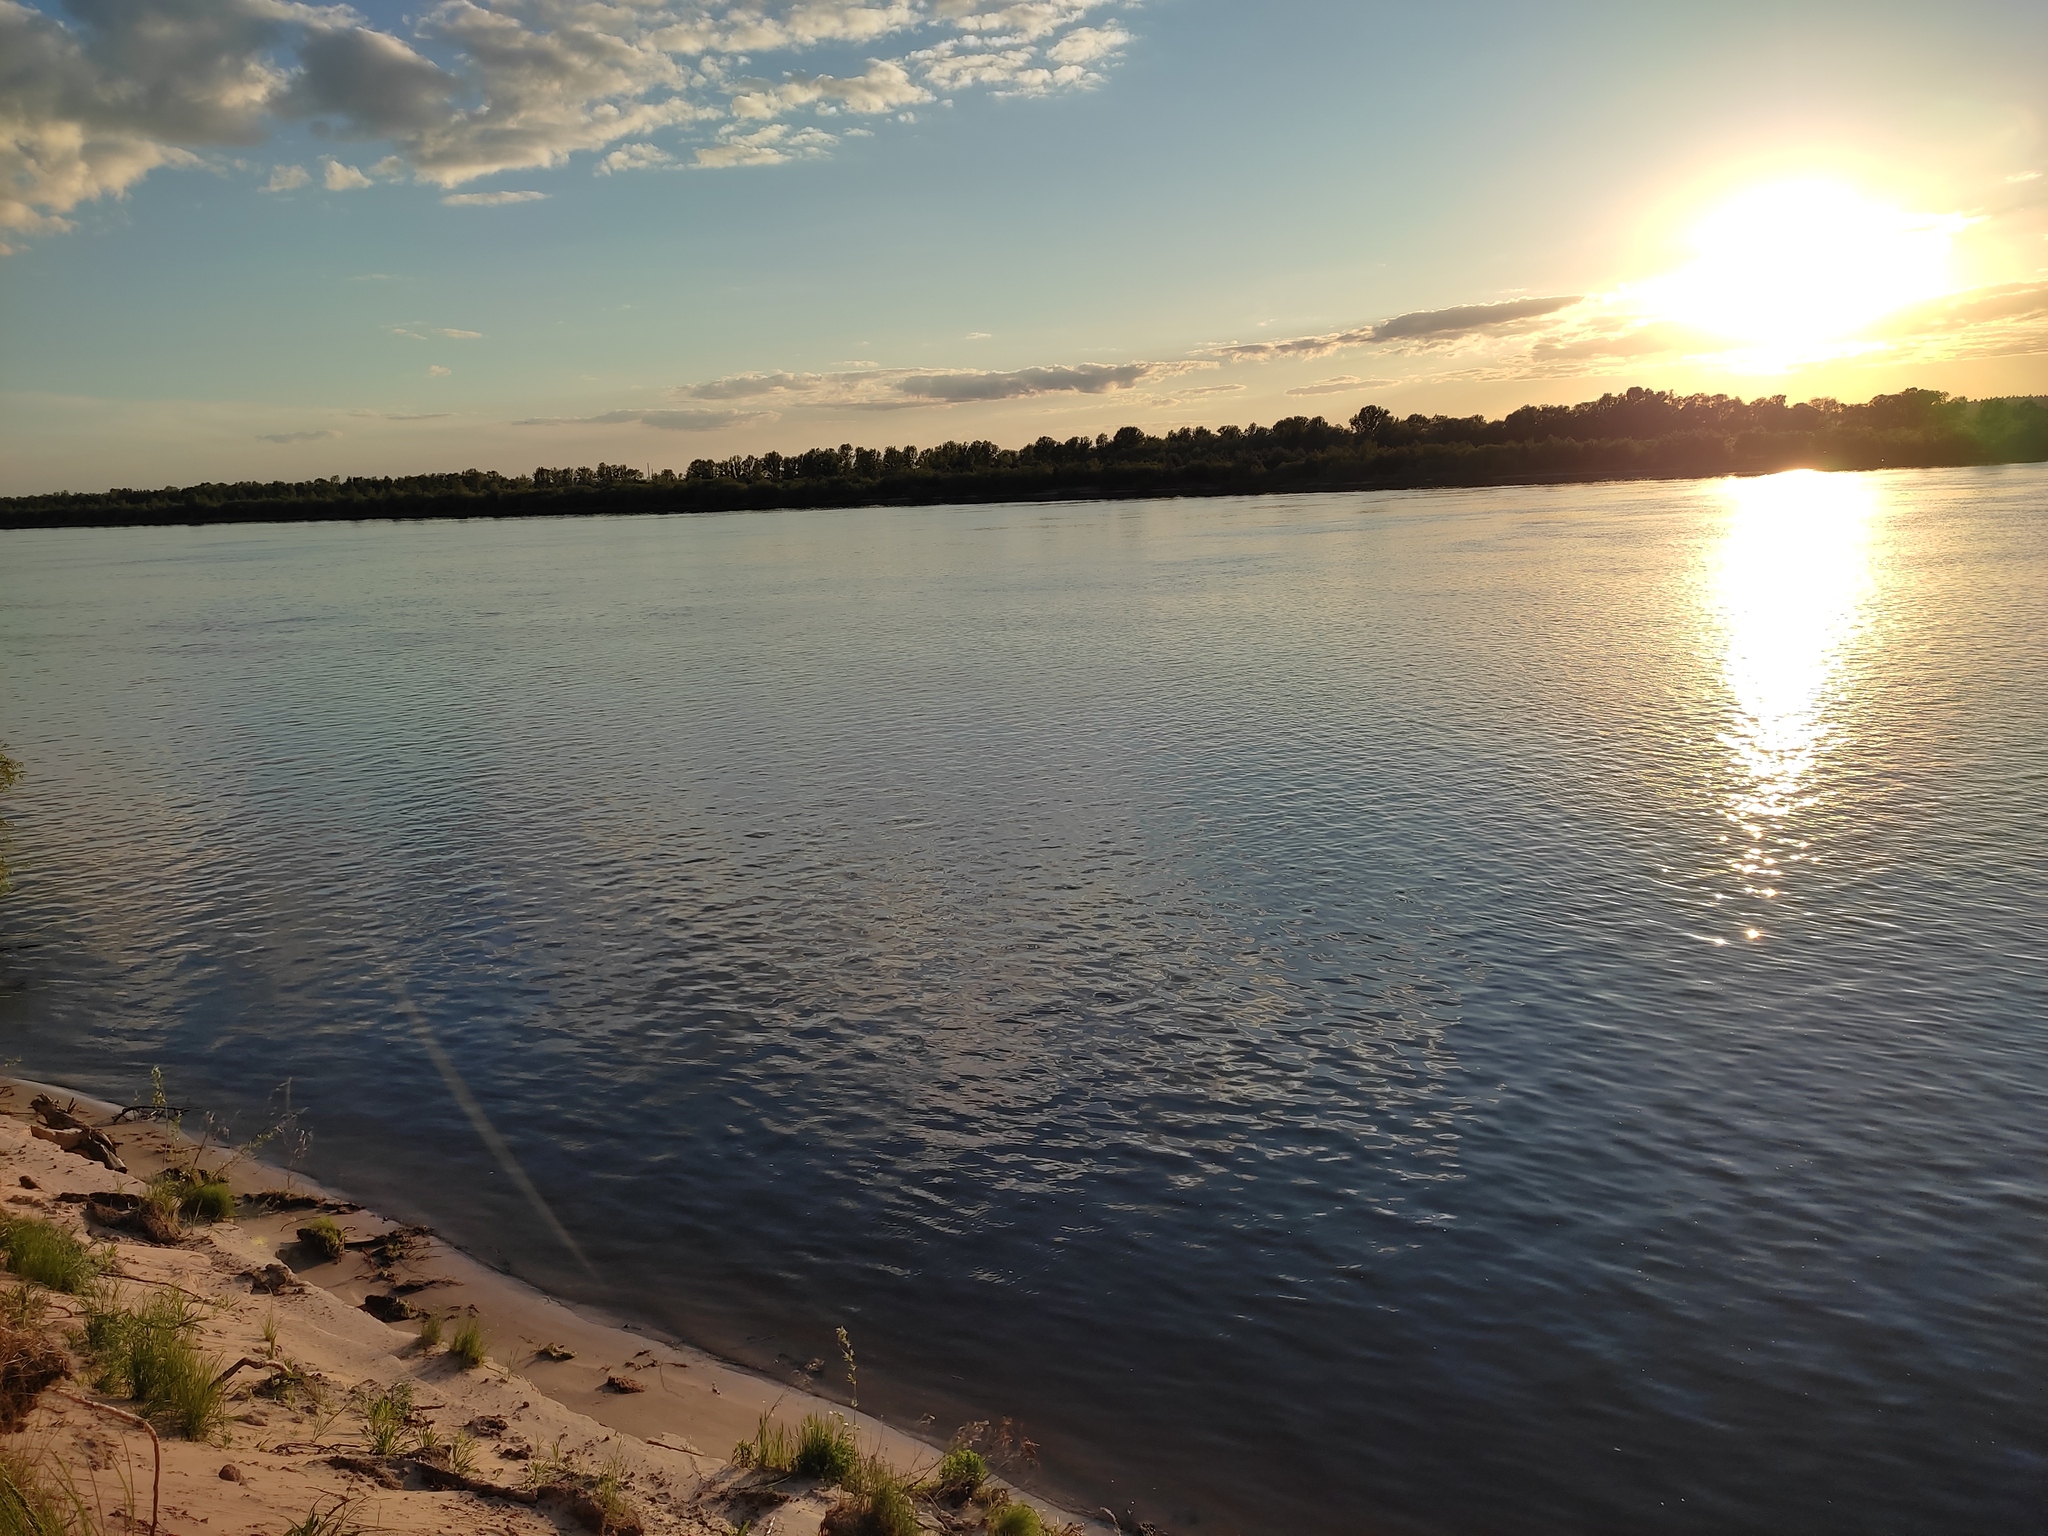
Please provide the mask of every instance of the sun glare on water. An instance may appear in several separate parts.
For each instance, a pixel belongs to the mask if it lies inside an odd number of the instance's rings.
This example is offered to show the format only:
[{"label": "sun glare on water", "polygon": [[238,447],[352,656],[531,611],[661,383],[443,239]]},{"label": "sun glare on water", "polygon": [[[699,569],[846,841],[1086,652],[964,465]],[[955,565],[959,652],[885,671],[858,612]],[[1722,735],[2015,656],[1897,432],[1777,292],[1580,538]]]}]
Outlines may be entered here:
[{"label": "sun glare on water", "polygon": [[1887,315],[1950,290],[1950,239],[1963,221],[1954,217],[1910,213],[1833,182],[1789,182],[1757,187],[1721,204],[1692,230],[1695,258],[1659,285],[1658,306],[1670,320],[1760,351],[1788,356],[1818,352],[1856,336]]}]

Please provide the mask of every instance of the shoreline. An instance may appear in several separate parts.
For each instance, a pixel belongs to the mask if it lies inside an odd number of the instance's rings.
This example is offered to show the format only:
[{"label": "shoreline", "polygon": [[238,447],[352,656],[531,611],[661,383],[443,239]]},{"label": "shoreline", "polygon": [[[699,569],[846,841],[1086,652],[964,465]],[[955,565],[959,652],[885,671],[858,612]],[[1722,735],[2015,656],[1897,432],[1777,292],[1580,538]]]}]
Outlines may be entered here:
[{"label": "shoreline", "polygon": [[[1319,479],[1276,475],[1211,483],[1076,483],[1035,490],[1013,486],[950,485],[907,493],[785,498],[734,496],[696,504],[637,490],[622,496],[530,492],[303,502],[285,500],[140,509],[125,515],[111,511],[11,513],[4,503],[36,497],[0,498],[0,533],[230,527],[283,527],[342,523],[489,522],[600,518],[675,518],[810,511],[858,511],[958,507],[1042,506],[1104,502],[1241,499],[1332,494],[1398,494],[1751,479],[1804,470],[1827,474],[2028,468],[2048,463],[2046,459],[1798,454],[1783,458],[1585,473],[1573,471]],[[97,493],[56,493],[87,499]]]},{"label": "shoreline", "polygon": [[[416,1322],[381,1322],[361,1305],[372,1294],[429,1299],[434,1313],[477,1317],[490,1338],[489,1361],[463,1376],[463,1386],[518,1397],[520,1417],[539,1416],[588,1457],[596,1445],[634,1460],[655,1503],[684,1511],[674,1530],[723,1533],[743,1526],[741,1518],[718,1524],[705,1511],[748,1504],[747,1491],[763,1487],[730,1461],[731,1448],[752,1437],[764,1414],[792,1428],[807,1415],[839,1415],[850,1427],[863,1454],[876,1454],[902,1475],[921,1476],[937,1463],[946,1446],[817,1393],[808,1393],[653,1328],[560,1298],[487,1265],[438,1235],[389,1220],[333,1189],[251,1157],[236,1160],[228,1175],[240,1208],[232,1221],[192,1228],[176,1248],[116,1235],[122,1271],[162,1269],[166,1255],[210,1261],[218,1281],[232,1267],[242,1284],[224,1286],[246,1334],[266,1295],[252,1291],[247,1277],[281,1261],[298,1284],[327,1304],[313,1321],[315,1336],[345,1333],[356,1347],[336,1363],[339,1375],[396,1362],[424,1387],[448,1393],[447,1357],[419,1349]],[[171,1127],[151,1120],[112,1125],[117,1106],[58,1084],[9,1073],[0,1076],[0,1143],[9,1215],[42,1215],[58,1207],[14,1187],[21,1172],[74,1211],[92,1190],[138,1191],[175,1158],[190,1159],[197,1144]],[[40,1092],[77,1107],[84,1122],[105,1127],[129,1171],[117,1175],[90,1158],[30,1137],[31,1099]],[[301,1194],[339,1222],[351,1246],[339,1259],[321,1261],[294,1235],[314,1208],[260,1211],[253,1197],[280,1190]],[[747,1528],[761,1536],[814,1531],[836,1497],[829,1488],[805,1487],[786,1502],[762,1505]],[[1046,1524],[1093,1536],[1115,1536],[1102,1510],[1090,1518],[1049,1498],[1017,1489],[996,1470],[993,1480],[1039,1511]],[[503,1532],[503,1506],[469,1493],[457,1496],[477,1508],[474,1522],[429,1528]],[[414,1234],[413,1253],[381,1267],[359,1246],[391,1233]],[[261,1348],[229,1327],[220,1341],[247,1356]],[[217,1465],[221,1452],[165,1439],[167,1469],[174,1449],[201,1451]],[[380,1503],[427,1496],[384,1492]],[[223,1162],[234,1149],[222,1146],[207,1161]],[[288,1327],[281,1336],[288,1356],[296,1341]],[[502,1403],[484,1419],[508,1419]],[[246,1438],[231,1431],[233,1454]]]}]

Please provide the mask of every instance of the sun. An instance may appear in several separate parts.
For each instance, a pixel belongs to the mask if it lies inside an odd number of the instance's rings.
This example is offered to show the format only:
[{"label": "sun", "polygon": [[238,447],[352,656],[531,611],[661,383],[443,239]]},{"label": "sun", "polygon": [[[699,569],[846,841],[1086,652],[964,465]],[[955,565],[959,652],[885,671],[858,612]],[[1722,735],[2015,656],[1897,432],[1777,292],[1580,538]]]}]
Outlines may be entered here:
[{"label": "sun", "polygon": [[1885,316],[1950,291],[1950,239],[1964,221],[1956,217],[1911,213],[1831,181],[1790,181],[1751,188],[1710,211],[1691,231],[1694,259],[1656,285],[1656,306],[1668,319],[1726,341],[1784,355],[1817,352],[1855,337]]}]

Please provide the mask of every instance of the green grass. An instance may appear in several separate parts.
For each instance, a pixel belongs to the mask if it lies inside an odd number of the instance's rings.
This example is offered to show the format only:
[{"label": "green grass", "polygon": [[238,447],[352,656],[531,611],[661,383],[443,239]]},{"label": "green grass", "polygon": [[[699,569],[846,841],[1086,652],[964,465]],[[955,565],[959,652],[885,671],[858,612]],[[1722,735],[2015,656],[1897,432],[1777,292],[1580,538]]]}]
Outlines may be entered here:
[{"label": "green grass", "polygon": [[1020,1503],[1009,1503],[993,1511],[988,1518],[987,1529],[991,1536],[1045,1536],[1045,1528],[1039,1513],[1032,1506]]},{"label": "green grass", "polygon": [[960,1446],[947,1451],[926,1484],[934,1496],[955,1503],[964,1502],[978,1490],[988,1477],[987,1461],[971,1447]]},{"label": "green grass", "polygon": [[842,1485],[846,1493],[825,1516],[821,1529],[825,1536],[918,1536],[919,1525],[911,1487],[876,1454],[862,1459]]},{"label": "green grass", "polygon": [[350,1506],[347,1500],[333,1495],[335,1502],[324,1505],[317,1501],[304,1520],[285,1528],[282,1536],[361,1536],[360,1528],[346,1519]]},{"label": "green grass", "polygon": [[420,1315],[418,1329],[418,1341],[423,1351],[429,1351],[440,1346],[443,1334],[443,1323],[440,1315],[430,1312]]},{"label": "green grass", "polygon": [[367,1436],[372,1453],[379,1456],[397,1455],[413,1447],[417,1439],[412,1425],[413,1407],[412,1384],[402,1379],[389,1388],[367,1399],[363,1408]]},{"label": "green grass", "polygon": [[450,1355],[461,1362],[465,1368],[477,1368],[486,1358],[489,1341],[478,1317],[465,1318],[456,1330],[448,1345]]},{"label": "green grass", "polygon": [[105,1267],[105,1260],[69,1231],[55,1223],[38,1218],[0,1217],[0,1248],[5,1248],[8,1268],[20,1278],[53,1290],[77,1296],[95,1287]]},{"label": "green grass", "polygon": [[301,1242],[328,1260],[340,1260],[345,1250],[345,1238],[341,1228],[330,1216],[319,1215],[298,1229],[297,1234]]},{"label": "green grass", "polygon": [[236,1213],[236,1202],[230,1186],[224,1181],[208,1181],[190,1185],[181,1196],[178,1209],[181,1216],[188,1220],[211,1222],[233,1221]]},{"label": "green grass", "polygon": [[457,1430],[449,1447],[450,1469],[463,1476],[474,1476],[476,1471],[478,1451],[476,1439],[464,1430]]},{"label": "green grass", "polygon": [[33,1328],[39,1326],[47,1310],[48,1303],[47,1296],[42,1289],[22,1280],[0,1294],[0,1319],[17,1328]]},{"label": "green grass", "polygon": [[797,1431],[790,1466],[795,1473],[836,1485],[846,1482],[859,1467],[860,1457],[851,1427],[836,1414],[826,1417],[813,1414],[803,1420]]},{"label": "green grass", "polygon": [[156,1425],[190,1441],[215,1438],[225,1425],[225,1385],[217,1381],[222,1363],[218,1357],[202,1355],[192,1336],[199,1321],[183,1294],[164,1289],[136,1308],[122,1308],[112,1287],[89,1295],[78,1340],[91,1365],[99,1389],[133,1398],[140,1413]]},{"label": "green grass", "polygon": [[14,1437],[0,1443],[0,1536],[97,1536],[101,1528],[94,1513],[61,1464],[50,1467],[48,1455],[35,1453]]},{"label": "green grass", "polygon": [[758,1418],[756,1435],[750,1440],[742,1441],[735,1447],[730,1459],[735,1466],[784,1475],[794,1469],[796,1455],[796,1438],[787,1426],[773,1419],[765,1410]]}]

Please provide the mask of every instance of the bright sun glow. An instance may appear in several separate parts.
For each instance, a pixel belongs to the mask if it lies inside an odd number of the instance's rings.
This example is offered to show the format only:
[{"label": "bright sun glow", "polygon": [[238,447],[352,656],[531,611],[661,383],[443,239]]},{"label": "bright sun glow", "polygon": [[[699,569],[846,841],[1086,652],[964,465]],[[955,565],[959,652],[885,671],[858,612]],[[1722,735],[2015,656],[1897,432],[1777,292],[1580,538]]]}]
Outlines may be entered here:
[{"label": "bright sun glow", "polygon": [[1656,286],[1658,306],[1668,318],[1717,336],[1779,354],[1809,352],[1854,336],[1890,313],[1949,291],[1949,241],[1963,221],[1957,217],[1914,214],[1868,198],[1848,187],[1831,182],[1788,182],[1751,189],[1715,209],[1693,231],[1696,259]]}]

